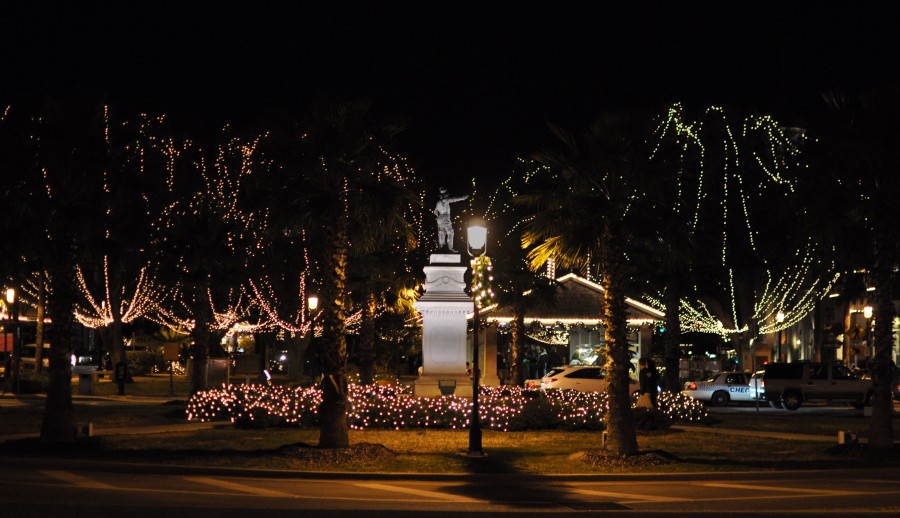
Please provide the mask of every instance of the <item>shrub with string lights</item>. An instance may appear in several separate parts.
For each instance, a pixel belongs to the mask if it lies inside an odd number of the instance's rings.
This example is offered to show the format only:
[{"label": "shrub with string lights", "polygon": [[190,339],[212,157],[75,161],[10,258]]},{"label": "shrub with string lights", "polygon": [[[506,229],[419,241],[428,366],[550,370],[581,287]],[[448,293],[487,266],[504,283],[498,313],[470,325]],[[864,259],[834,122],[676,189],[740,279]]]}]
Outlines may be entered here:
[{"label": "shrub with string lights", "polygon": [[[504,431],[553,426],[571,430],[599,430],[604,428],[604,417],[609,407],[608,396],[604,393],[590,393],[556,389],[543,392],[512,387],[481,387],[480,402],[482,427]],[[321,392],[316,388],[295,388],[261,385],[230,385],[199,392],[191,398],[187,408],[188,419],[201,421],[230,420],[238,425],[255,427],[276,426],[317,426],[317,409],[321,402]],[[413,397],[408,386],[365,385],[350,384],[348,420],[352,429],[401,429],[420,428],[443,429],[468,429],[471,407],[470,399],[451,395],[431,398]],[[659,409],[667,415],[673,423],[702,421],[708,414],[702,404],[686,396],[664,392],[659,395]],[[537,414],[543,417],[538,424],[534,419]],[[539,405],[532,403],[535,399],[542,399]],[[523,412],[527,405],[532,412]]]}]

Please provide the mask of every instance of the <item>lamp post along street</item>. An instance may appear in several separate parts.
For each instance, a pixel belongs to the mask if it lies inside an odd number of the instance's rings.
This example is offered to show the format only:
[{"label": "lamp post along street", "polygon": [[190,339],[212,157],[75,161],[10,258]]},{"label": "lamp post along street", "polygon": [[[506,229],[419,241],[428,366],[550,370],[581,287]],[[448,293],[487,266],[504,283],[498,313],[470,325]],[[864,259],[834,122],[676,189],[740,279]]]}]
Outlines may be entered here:
[{"label": "lamp post along street", "polygon": [[782,334],[781,324],[784,322],[785,316],[783,312],[779,310],[776,316],[776,320],[778,324],[778,328],[776,342],[776,356],[775,361],[781,361],[781,332]]},{"label": "lamp post along street", "polygon": [[15,394],[20,394],[20,370],[22,349],[20,342],[20,333],[18,303],[15,288],[8,288],[6,291],[6,299],[8,311],[10,319],[10,327],[13,332],[13,340],[12,359],[10,367],[12,372],[7,374],[7,376],[12,376],[12,380],[11,387]]},{"label": "lamp post along street", "polygon": [[[473,400],[470,419],[468,456],[479,457],[485,456],[482,445],[482,435],[480,423],[479,395],[480,385],[479,338],[479,306],[477,293],[473,293],[474,308],[473,321],[473,344],[472,377]],[[486,240],[487,230],[482,222],[472,222],[467,230],[467,248],[470,256],[475,258],[484,256],[486,251]]]}]

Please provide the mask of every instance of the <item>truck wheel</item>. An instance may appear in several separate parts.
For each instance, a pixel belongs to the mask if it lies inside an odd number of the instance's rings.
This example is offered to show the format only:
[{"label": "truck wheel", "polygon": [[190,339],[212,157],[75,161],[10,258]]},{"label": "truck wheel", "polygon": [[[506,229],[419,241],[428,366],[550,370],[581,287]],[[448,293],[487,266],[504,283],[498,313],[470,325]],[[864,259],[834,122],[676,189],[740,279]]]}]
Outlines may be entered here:
[{"label": "truck wheel", "polygon": [[782,397],[782,402],[785,408],[789,410],[796,410],[800,408],[802,401],[799,393],[794,392],[785,393]]},{"label": "truck wheel", "polygon": [[712,405],[718,407],[723,407],[728,405],[730,398],[727,392],[719,390],[721,391],[717,391],[712,395],[711,400]]}]

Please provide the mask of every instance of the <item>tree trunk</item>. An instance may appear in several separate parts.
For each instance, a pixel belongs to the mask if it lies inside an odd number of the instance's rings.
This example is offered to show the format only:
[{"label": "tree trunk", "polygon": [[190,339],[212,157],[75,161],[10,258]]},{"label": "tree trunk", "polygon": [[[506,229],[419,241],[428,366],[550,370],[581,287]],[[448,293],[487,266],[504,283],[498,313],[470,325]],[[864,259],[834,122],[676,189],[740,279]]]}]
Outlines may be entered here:
[{"label": "tree trunk", "polygon": [[374,314],[377,307],[374,294],[368,294],[367,298],[362,308],[360,337],[358,350],[361,384],[368,385],[374,383],[374,369],[376,356],[375,339],[375,325]]},{"label": "tree trunk", "polygon": [[665,292],[665,331],[663,335],[665,370],[665,389],[675,393],[680,392],[679,374],[680,366],[680,345],[681,331],[679,314],[680,302],[680,295],[674,287],[670,286]]},{"label": "tree trunk", "polygon": [[285,338],[288,354],[288,379],[295,383],[300,381],[303,369],[303,359],[306,351],[309,347],[314,330],[310,329],[308,332],[304,333],[300,336],[291,336]]},{"label": "tree trunk", "polygon": [[207,277],[196,289],[194,300],[194,308],[195,324],[191,333],[194,343],[191,347],[191,355],[193,362],[193,368],[191,374],[191,383],[190,390],[192,395],[207,387],[207,373],[210,344],[210,329],[212,314],[208,292],[209,281]]},{"label": "tree trunk", "polygon": [[892,327],[895,312],[892,300],[892,288],[891,262],[886,250],[887,246],[876,237],[874,254],[875,264],[873,269],[874,281],[877,288],[874,294],[875,301],[874,310],[875,321],[874,340],[874,366],[872,376],[873,381],[872,418],[870,423],[869,440],[870,447],[885,450],[893,449],[892,409],[893,404],[891,383],[894,365],[890,358],[893,345]]},{"label": "tree trunk", "polygon": [[523,354],[524,332],[524,313],[518,305],[513,305],[513,316],[511,334],[510,384],[513,386],[521,387],[524,383],[523,370]]},{"label": "tree trunk", "polygon": [[35,358],[35,369],[36,373],[43,373],[44,325],[46,296],[45,277],[45,272],[39,271],[37,278],[37,289],[36,328],[35,345],[36,343]]},{"label": "tree trunk", "polygon": [[319,409],[320,427],[319,448],[343,448],[349,446],[349,431],[347,421],[347,413],[348,405],[345,374],[345,368],[347,351],[345,333],[345,314],[347,251],[347,221],[345,215],[331,222],[329,228],[331,235],[325,246],[329,246],[325,276],[322,288],[322,319],[323,331],[321,339],[321,353],[323,364],[323,377],[321,385],[323,399]]},{"label": "tree trunk", "polygon": [[49,310],[53,326],[49,329],[50,347],[49,370],[49,382],[43,419],[41,427],[41,440],[47,442],[71,442],[75,440],[74,419],[71,386],[72,374],[71,367],[72,337],[71,333],[74,321],[74,308],[76,293],[74,265],[65,262],[54,265],[50,273],[53,296],[50,301]]},{"label": "tree trunk", "polygon": [[632,412],[631,403],[629,368],[631,364],[628,345],[626,324],[627,320],[625,295],[621,282],[622,274],[621,259],[622,255],[611,233],[607,230],[604,237],[603,256],[604,318],[606,322],[606,365],[608,385],[609,407],[606,418],[606,430],[607,434],[606,449],[612,452],[623,455],[632,455],[638,453],[638,448]]}]

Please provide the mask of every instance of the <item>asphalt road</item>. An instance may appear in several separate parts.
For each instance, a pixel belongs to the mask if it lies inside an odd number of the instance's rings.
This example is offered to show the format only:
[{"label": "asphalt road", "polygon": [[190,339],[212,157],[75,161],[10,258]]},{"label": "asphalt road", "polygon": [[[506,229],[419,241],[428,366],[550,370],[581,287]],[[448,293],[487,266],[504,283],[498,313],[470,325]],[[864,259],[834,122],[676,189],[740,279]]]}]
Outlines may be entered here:
[{"label": "asphalt road", "polygon": [[344,475],[186,468],[165,468],[32,459],[20,461],[0,460],[0,517],[39,516],[75,517],[122,516],[129,518],[183,516],[347,516],[365,512],[365,516],[436,516],[463,513],[474,515],[536,513],[552,515],[591,512],[638,515],[693,516],[704,513],[755,516],[853,514],[897,516],[900,512],[900,469],[872,471],[825,471],[668,475],[568,475],[564,476],[486,475]]}]

